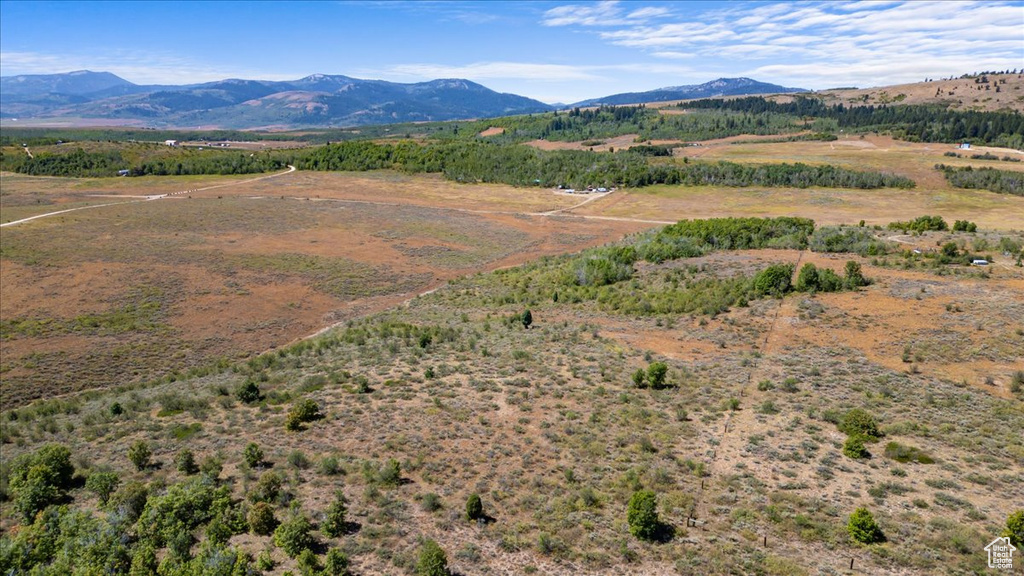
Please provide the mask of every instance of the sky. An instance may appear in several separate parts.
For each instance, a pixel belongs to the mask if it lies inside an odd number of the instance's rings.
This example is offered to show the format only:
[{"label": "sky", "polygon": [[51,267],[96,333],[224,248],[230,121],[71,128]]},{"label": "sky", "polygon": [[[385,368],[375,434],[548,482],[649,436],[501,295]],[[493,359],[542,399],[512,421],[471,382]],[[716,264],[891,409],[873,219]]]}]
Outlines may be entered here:
[{"label": "sky", "polygon": [[1024,1],[943,1],[713,2],[623,1],[587,2],[413,1],[223,2],[56,2],[0,0],[0,76],[59,73],[77,70],[108,71],[137,84],[187,84],[232,78],[288,80],[319,73],[413,83],[438,78],[466,78],[501,92],[511,92],[545,101],[567,103],[618,93],[705,82],[722,77],[748,77],[785,86],[816,89],[844,86],[879,86],[986,71],[1024,68]]}]

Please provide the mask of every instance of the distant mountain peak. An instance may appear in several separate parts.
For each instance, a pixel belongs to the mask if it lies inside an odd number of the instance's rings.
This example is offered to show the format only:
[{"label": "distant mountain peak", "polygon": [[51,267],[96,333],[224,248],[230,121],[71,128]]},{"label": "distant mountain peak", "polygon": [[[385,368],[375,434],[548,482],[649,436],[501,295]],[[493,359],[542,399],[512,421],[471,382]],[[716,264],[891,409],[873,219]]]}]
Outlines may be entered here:
[{"label": "distant mountain peak", "polygon": [[790,88],[778,85],[762,82],[746,77],[737,78],[720,78],[697,85],[691,85],[671,86],[645,92],[622,93],[588,100],[574,104],[574,106],[590,106],[602,104],[611,105],[617,105],[717,97],[762,94],[804,92],[808,90],[800,88]]},{"label": "distant mountain peak", "polygon": [[[549,111],[553,108],[539,101],[512,94],[502,94],[466,79],[448,78],[407,84],[316,73],[294,81],[247,80],[234,78],[200,84],[179,86],[137,86],[110,74],[81,71],[26,79],[4,77],[0,113],[6,116],[102,118],[119,120],[140,119],[153,126],[171,126],[183,123],[240,128],[263,126],[344,126],[414,121],[455,120]],[[80,85],[87,81],[97,85],[86,90]],[[78,92],[68,91],[69,85]]]}]

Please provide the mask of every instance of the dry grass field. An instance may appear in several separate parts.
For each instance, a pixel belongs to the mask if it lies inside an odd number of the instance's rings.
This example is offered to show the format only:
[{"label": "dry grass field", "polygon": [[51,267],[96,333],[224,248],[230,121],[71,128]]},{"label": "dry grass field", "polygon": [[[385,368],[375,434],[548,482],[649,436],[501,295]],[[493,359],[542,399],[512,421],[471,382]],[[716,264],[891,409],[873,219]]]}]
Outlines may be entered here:
[{"label": "dry grass field", "polygon": [[[523,215],[571,206],[581,200],[539,192],[523,194],[508,187],[457,187],[434,178],[390,175],[299,174],[156,200],[72,212],[3,229],[2,256],[3,379],[5,407],[54,394],[134,382],[204,365],[221,358],[234,359],[287,343],[343,319],[388,307],[466,273],[512,265],[546,254],[568,252],[613,240],[643,225]],[[102,203],[117,201],[118,196],[149,195],[249,180],[245,178],[94,180],[70,181],[4,175],[5,220],[89,204],[97,193]]]},{"label": "dry grass field", "polygon": [[[273,178],[221,177],[79,180],[0,175],[2,222],[70,207],[196,190],[163,198],[72,212],[3,228],[0,237],[1,442],[5,461],[54,441],[70,447],[79,477],[110,470],[163,496],[189,479],[174,460],[187,447],[243,513],[251,509],[253,493],[275,478],[281,487],[270,503],[278,522],[300,512],[311,518],[317,555],[337,547],[349,557],[351,574],[412,574],[425,537],[441,544],[454,574],[634,575],[639,574],[875,575],[989,574],[984,550],[1024,499],[1024,270],[995,247],[1024,240],[1024,197],[950,188],[934,163],[1023,170],[1023,164],[944,157],[950,147],[869,136],[833,142],[764,143],[740,136],[676,150],[687,157],[738,162],[801,162],[898,173],[918,181],[915,190],[781,189],[657,186],[591,198],[497,185],[460,185],[430,175],[290,172]],[[573,254],[678,219],[778,215],[811,217],[820,225],[859,222],[891,251],[874,257],[783,249],[720,251],[655,264],[639,261],[631,278],[610,286],[582,287],[563,280],[591,255]],[[715,290],[774,264],[814,265],[841,273],[850,259],[860,264],[871,285],[848,291],[749,298],[720,312],[708,304],[688,312],[660,312],[656,304],[678,294],[714,300]],[[269,537],[241,531],[226,539],[275,574],[308,572]],[[851,409],[863,409],[876,419],[881,436],[864,458],[847,457],[838,424]],[[655,491],[662,525],[652,542],[630,536],[626,504],[637,489]],[[928,214],[977,222],[980,231],[905,235],[884,225]],[[858,506],[870,509],[886,538],[868,546],[852,541],[846,523]],[[933,265],[927,257],[948,243],[995,258],[992,266]],[[635,387],[634,373],[658,361],[667,364],[667,387]],[[327,508],[339,491],[349,503],[342,534],[326,534]],[[10,499],[0,504],[0,532],[14,540],[23,529]],[[324,416],[290,430],[288,417],[304,399],[315,402]],[[138,441],[152,447],[155,465],[133,468],[125,454]],[[71,489],[75,506],[110,511],[79,483]],[[213,532],[196,526],[184,554],[201,555]],[[472,493],[482,496],[485,520],[466,520],[466,501]],[[265,457],[251,466],[242,457],[248,443],[258,443]],[[238,391],[256,385],[260,397],[246,404]],[[533,314],[528,330],[517,317],[526,308]],[[0,490],[9,495],[5,469],[0,469]]]},{"label": "dry grass field", "polygon": [[[350,556],[354,574],[387,574],[411,571],[421,536],[438,540],[457,574],[901,574],[986,573],[983,548],[1024,493],[1024,404],[1009,393],[1011,373],[1024,369],[1020,268],[996,268],[986,275],[945,275],[881,267],[856,257],[874,283],[861,291],[757,300],[723,314],[633,316],[610,312],[597,302],[554,302],[530,296],[530,270],[467,277],[391,311],[349,323],[306,345],[218,375],[51,404],[52,409],[23,409],[3,430],[14,452],[23,444],[56,441],[90,449],[75,462],[82,469],[115,469],[126,480],[175,483],[185,478],[168,464],[180,448],[223,459],[222,480],[241,498],[267,470],[284,478],[284,492],[316,520],[339,489],[348,499],[350,528],[341,537],[316,536],[326,546],[338,546]],[[640,286],[674,277],[728,277],[778,262],[813,262],[839,271],[848,256],[765,250],[720,253],[639,268]],[[661,518],[670,527],[671,541],[644,543],[629,536],[625,520],[629,494],[641,487],[657,491]],[[876,417],[885,436],[859,461],[841,455],[844,437],[832,422],[850,408],[863,408]],[[888,540],[868,547],[850,543],[845,520],[856,506],[870,507]],[[314,399],[327,417],[298,432],[282,433],[287,407],[302,398]],[[668,389],[636,389],[629,374],[653,361],[668,363]],[[254,552],[269,549],[278,573],[298,567],[266,537],[239,535],[230,542]],[[130,472],[123,450],[135,441],[147,440],[162,467]],[[231,394],[246,378],[256,378],[266,399],[256,407],[238,403]],[[883,453],[891,442],[921,450],[933,463],[899,462]],[[239,461],[242,448],[251,441],[263,447],[268,465],[251,470]],[[481,494],[488,522],[472,524],[463,515],[468,494]],[[522,309],[525,297],[535,320],[529,331],[503,320]],[[401,482],[384,483],[379,469],[389,458],[400,462]],[[113,401],[125,407],[125,415],[110,416]],[[433,330],[431,340],[416,337],[419,328]]]}]

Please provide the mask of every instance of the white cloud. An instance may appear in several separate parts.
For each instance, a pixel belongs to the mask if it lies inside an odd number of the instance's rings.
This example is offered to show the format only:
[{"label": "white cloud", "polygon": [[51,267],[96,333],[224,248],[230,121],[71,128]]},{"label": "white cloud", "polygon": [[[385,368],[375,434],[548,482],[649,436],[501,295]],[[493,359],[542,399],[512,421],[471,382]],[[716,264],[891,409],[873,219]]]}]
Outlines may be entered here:
[{"label": "white cloud", "polygon": [[553,8],[545,12],[542,24],[546,26],[564,26],[575,25],[590,26],[619,24],[625,22],[621,17],[621,11],[616,0],[608,0],[591,5],[567,5]]},{"label": "white cloud", "polygon": [[598,37],[612,45],[635,49],[648,56],[664,59],[696,58],[709,67],[716,65],[737,74],[745,68],[749,75],[758,74],[771,81],[801,81],[807,87],[823,87],[838,81],[844,84],[916,81],[922,78],[960,74],[977,70],[1020,68],[1024,60],[1024,4],[1018,0],[990,2],[868,1],[733,4],[710,10],[671,10],[659,3],[652,12],[634,5],[632,14],[643,13],[643,22],[632,22],[621,14],[616,3],[562,6],[547,11],[545,25],[594,26],[600,21],[599,13],[608,16]]}]

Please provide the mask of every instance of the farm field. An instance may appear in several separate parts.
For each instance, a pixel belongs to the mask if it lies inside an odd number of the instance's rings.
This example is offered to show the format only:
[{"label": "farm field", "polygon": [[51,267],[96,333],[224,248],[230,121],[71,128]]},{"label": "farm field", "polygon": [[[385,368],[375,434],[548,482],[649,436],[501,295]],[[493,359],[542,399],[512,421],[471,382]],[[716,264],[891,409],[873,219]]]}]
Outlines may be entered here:
[{"label": "farm field", "polygon": [[[852,169],[891,172],[914,179],[918,186],[909,190],[877,189],[873,190],[760,188],[652,186],[596,201],[575,213],[661,219],[704,218],[726,215],[741,216],[794,215],[811,218],[821,224],[852,224],[864,219],[868,225],[884,225],[899,218],[900,214],[942,214],[951,219],[968,218],[983,227],[1004,230],[1021,228],[1024,221],[1024,197],[952,188],[933,165],[940,163],[955,166],[992,167],[1002,170],[1024,172],[1024,163],[972,160],[968,157],[952,158],[942,155],[955,148],[949,145],[908,143],[881,136],[869,136],[833,142],[746,143],[744,136],[706,142],[699,146],[674,149],[679,156],[694,159],[751,163],[800,162],[810,164],[830,164]],[[1020,157],[1021,152],[996,150],[998,154]],[[966,153],[983,154],[986,149]]]}]

